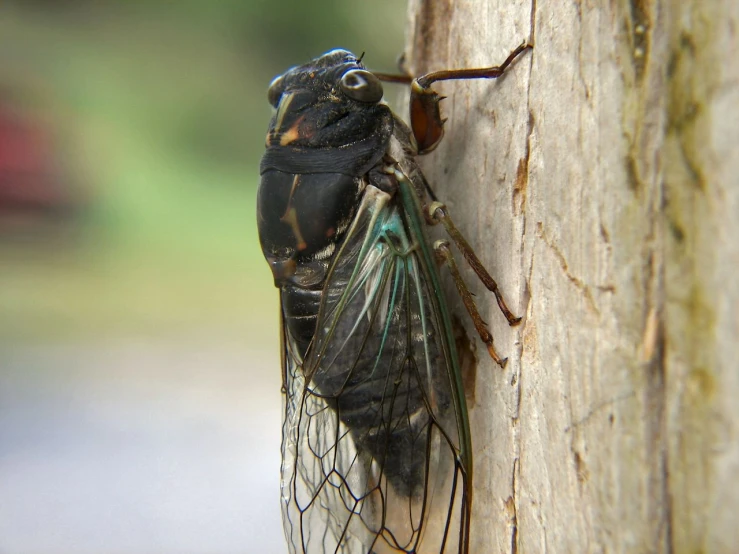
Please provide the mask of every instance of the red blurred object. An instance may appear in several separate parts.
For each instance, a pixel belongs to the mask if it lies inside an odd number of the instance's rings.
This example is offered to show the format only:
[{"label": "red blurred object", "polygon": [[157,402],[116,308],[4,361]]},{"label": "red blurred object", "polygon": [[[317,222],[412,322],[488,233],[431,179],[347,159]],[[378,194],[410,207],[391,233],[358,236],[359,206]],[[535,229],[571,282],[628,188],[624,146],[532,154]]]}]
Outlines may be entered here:
[{"label": "red blurred object", "polygon": [[0,223],[34,220],[45,220],[65,218],[71,214],[78,203],[68,181],[63,175],[59,165],[51,127],[40,120],[36,120],[6,104],[0,99]]}]

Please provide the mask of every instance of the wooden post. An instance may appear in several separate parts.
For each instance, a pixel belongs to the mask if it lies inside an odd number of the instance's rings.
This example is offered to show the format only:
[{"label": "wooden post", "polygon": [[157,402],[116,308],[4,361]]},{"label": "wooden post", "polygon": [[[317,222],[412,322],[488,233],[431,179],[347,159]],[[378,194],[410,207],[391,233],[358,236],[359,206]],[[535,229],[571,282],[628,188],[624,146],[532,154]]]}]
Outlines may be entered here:
[{"label": "wooden post", "polygon": [[452,308],[460,322],[460,346],[468,371],[475,470],[471,552],[736,552],[739,547],[739,22],[737,0],[637,0],[593,3],[510,0],[410,0],[407,62],[414,75],[434,69],[496,65],[525,38],[536,44],[499,80],[439,83],[447,134],[438,149],[421,161],[428,179],[524,321],[519,328],[508,328],[493,299],[469,271],[463,273],[496,337],[497,350],[511,360],[505,370],[492,365],[448,282]]}]

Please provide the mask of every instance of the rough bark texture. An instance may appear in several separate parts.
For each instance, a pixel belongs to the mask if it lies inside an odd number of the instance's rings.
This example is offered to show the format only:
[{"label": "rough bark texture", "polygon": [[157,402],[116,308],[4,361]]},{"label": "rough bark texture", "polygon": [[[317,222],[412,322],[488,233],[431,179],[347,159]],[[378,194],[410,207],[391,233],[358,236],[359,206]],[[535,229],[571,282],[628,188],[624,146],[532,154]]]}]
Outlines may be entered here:
[{"label": "rough bark texture", "polygon": [[498,350],[511,360],[504,371],[492,365],[449,284],[453,310],[460,322],[460,343],[469,373],[475,465],[472,552],[735,552],[739,544],[739,107],[739,3],[734,0],[618,0],[598,3],[525,0],[411,0],[407,61],[414,74],[442,68],[487,66],[501,62],[524,38],[535,44],[535,50],[521,57],[505,76],[495,81],[441,83],[436,89],[449,97],[442,106],[448,120],[444,142],[422,162],[430,182],[501,287],[515,311],[526,316],[520,328],[508,329],[492,298],[470,272],[465,273],[483,315],[493,330]]}]

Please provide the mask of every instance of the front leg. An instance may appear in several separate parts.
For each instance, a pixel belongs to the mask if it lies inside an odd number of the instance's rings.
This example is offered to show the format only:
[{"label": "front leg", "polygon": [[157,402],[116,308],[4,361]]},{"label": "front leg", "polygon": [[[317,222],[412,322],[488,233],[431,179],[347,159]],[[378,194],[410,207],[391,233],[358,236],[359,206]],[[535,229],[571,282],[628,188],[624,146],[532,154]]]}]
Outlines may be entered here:
[{"label": "front leg", "polygon": [[445,98],[437,93],[431,88],[431,84],[436,81],[466,79],[495,78],[500,77],[506,69],[520,54],[534,47],[525,41],[513,50],[501,65],[484,68],[445,70],[429,73],[414,80],[411,84],[410,113],[411,127],[418,146],[418,154],[424,154],[430,152],[436,147],[443,137],[443,125],[446,120],[441,118],[439,103]]}]

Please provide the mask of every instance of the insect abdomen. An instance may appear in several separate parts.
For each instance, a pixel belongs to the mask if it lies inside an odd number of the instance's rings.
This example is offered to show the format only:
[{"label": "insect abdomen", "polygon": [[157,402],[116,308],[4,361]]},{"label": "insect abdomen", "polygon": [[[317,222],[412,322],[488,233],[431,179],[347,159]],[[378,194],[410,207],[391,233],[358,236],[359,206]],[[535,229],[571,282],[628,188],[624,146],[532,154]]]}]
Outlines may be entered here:
[{"label": "insect abdomen", "polygon": [[298,348],[300,357],[303,359],[315,333],[317,318],[322,296],[322,290],[304,289],[290,284],[282,287],[280,292],[284,320],[284,324]]}]

